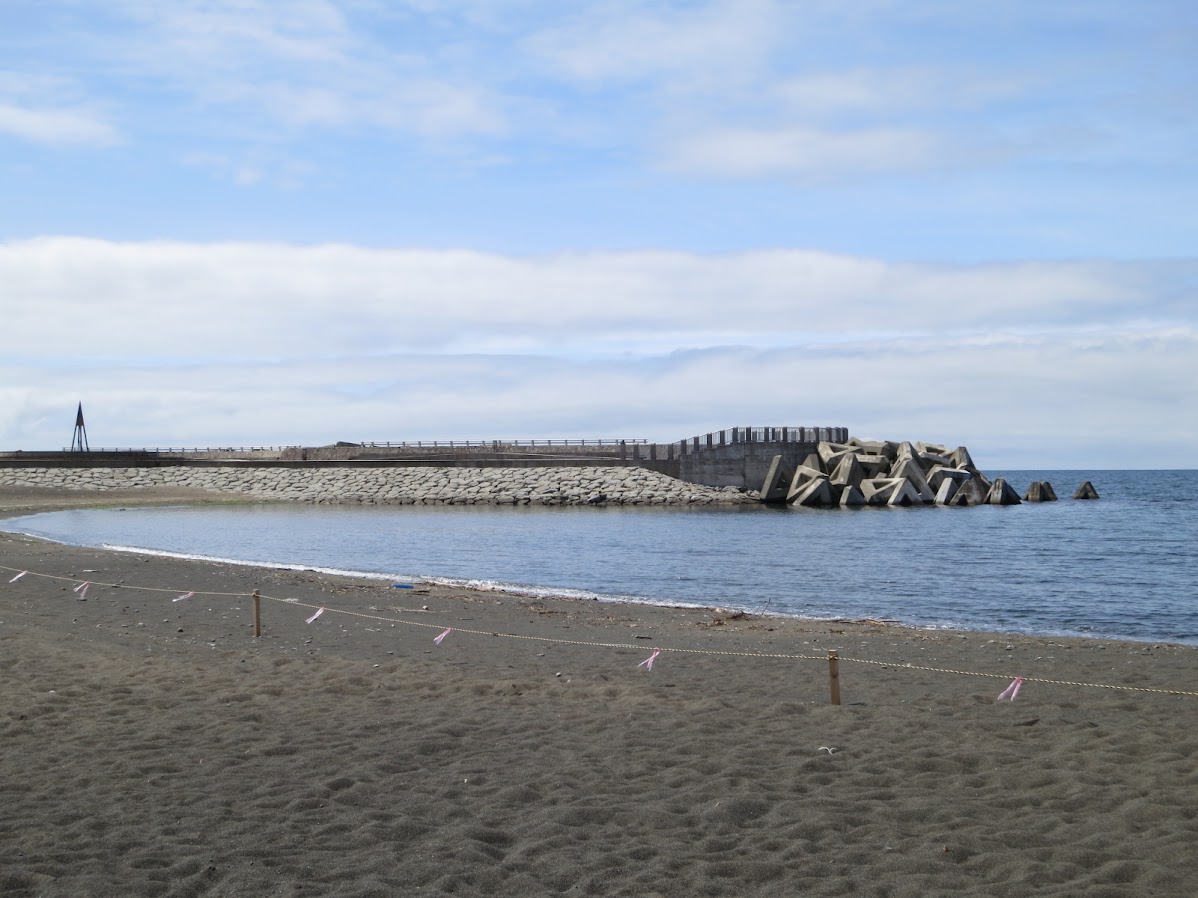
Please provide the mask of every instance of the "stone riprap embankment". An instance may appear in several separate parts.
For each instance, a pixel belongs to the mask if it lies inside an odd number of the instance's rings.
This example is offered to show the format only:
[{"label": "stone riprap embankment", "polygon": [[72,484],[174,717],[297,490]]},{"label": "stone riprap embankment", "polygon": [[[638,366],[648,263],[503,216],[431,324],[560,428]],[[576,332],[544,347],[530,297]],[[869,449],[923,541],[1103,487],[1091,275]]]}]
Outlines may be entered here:
[{"label": "stone riprap embankment", "polygon": [[79,490],[158,488],[200,489],[229,497],[328,504],[432,505],[669,505],[734,504],[758,502],[758,494],[730,488],[712,488],[686,482],[636,466],[610,466],[490,468],[373,466],[357,467],[164,466],[160,467],[24,467],[0,468],[0,486],[33,487]]}]

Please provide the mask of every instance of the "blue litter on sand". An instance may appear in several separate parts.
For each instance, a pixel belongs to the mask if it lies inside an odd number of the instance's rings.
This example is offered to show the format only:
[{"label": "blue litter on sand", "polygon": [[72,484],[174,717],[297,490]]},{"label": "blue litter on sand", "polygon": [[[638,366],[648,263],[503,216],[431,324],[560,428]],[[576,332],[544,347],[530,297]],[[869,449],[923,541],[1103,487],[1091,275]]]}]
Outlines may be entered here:
[{"label": "blue litter on sand", "polygon": [[409,584],[403,584],[395,583],[391,585],[394,588],[407,589],[411,589],[414,587]]}]

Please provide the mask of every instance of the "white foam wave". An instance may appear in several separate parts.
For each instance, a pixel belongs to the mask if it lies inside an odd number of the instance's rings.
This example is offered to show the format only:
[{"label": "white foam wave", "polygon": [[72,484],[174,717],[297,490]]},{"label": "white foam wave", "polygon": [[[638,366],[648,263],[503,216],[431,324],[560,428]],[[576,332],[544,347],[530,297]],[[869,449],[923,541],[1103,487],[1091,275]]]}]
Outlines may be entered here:
[{"label": "white foam wave", "polygon": [[102,548],[107,550],[135,554],[191,560],[264,569],[304,571],[340,576],[385,581],[430,582],[422,578],[386,573],[352,570],[292,563],[257,561],[191,553],[172,552],[141,547],[110,544],[102,544]]}]

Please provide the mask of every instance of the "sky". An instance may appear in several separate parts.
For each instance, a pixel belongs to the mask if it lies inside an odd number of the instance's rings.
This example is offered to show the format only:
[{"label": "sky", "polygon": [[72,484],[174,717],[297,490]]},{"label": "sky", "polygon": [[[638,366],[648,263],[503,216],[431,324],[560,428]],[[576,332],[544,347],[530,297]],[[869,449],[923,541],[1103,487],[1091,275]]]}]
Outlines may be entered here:
[{"label": "sky", "polygon": [[277,0],[0,0],[0,451],[67,448],[81,402],[92,447],[323,445],[340,440],[616,438],[670,441],[733,426],[846,426],[855,437],[966,445],[982,469],[1198,468],[1198,6],[1188,0],[1008,2],[765,0]]}]

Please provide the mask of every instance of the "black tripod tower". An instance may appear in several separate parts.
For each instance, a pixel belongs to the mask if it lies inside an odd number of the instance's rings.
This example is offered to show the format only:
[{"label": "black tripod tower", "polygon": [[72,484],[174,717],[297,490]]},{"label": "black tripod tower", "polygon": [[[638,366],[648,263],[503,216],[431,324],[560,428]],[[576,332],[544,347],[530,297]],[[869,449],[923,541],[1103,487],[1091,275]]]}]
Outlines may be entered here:
[{"label": "black tripod tower", "polygon": [[89,451],[88,443],[81,402],[78,407],[74,432],[71,448],[71,452],[84,452]]}]

